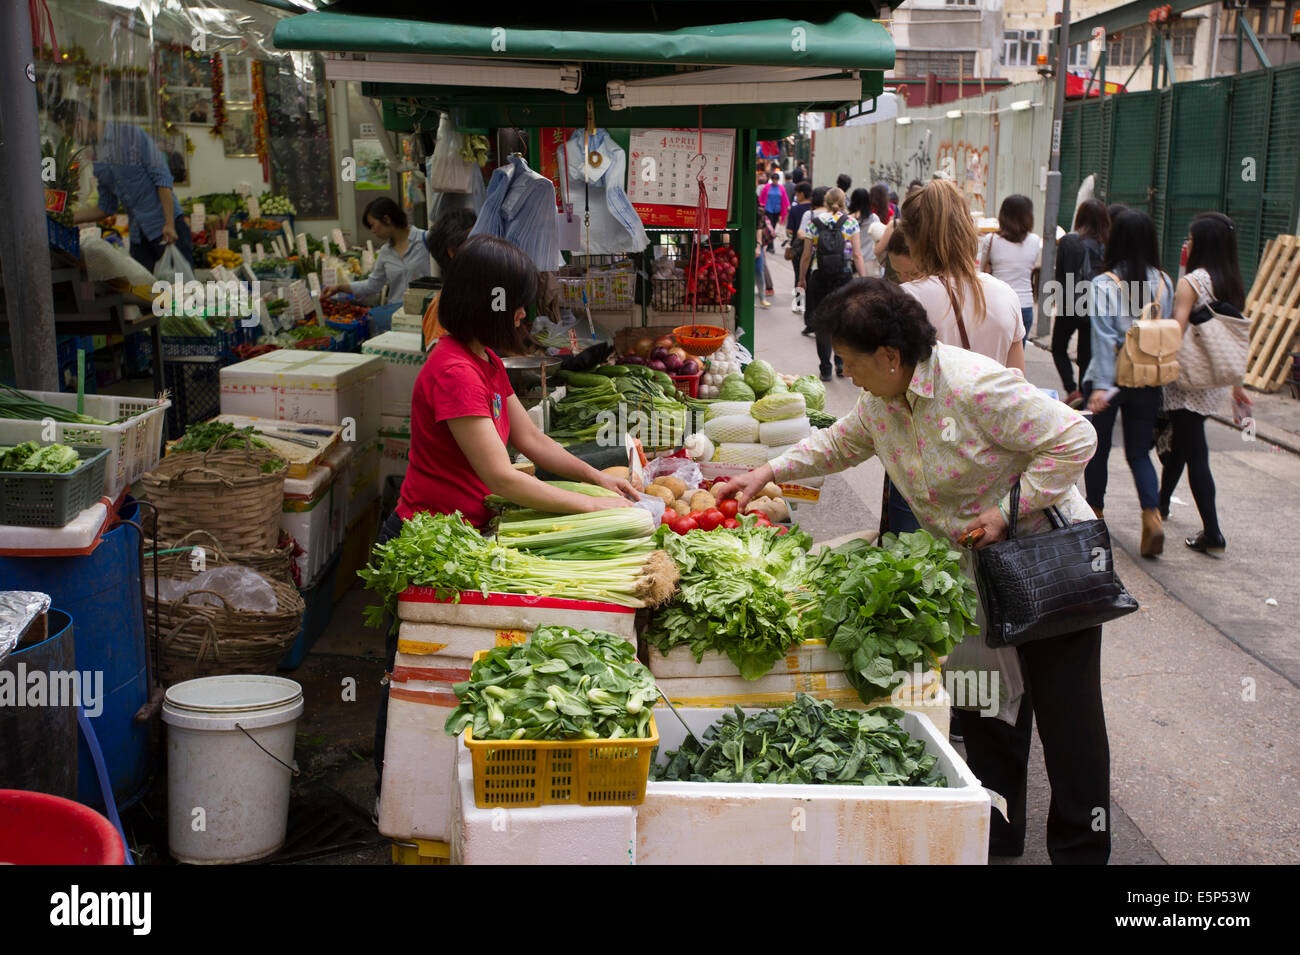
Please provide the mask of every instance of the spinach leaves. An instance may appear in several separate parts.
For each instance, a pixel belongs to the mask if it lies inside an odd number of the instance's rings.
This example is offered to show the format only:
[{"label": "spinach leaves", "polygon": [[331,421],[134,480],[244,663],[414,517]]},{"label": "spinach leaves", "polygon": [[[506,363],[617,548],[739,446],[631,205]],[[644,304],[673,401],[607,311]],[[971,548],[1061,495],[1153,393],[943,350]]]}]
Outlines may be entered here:
[{"label": "spinach leaves", "polygon": [[865,712],[839,708],[801,693],[792,705],[747,716],[740,706],[704,731],[704,749],[689,736],[678,750],[669,753],[667,765],[655,765],[652,778],[662,781],[725,782],[792,784],[881,785],[947,787],[947,779],[937,767],[937,755],[925,753],[924,741],[912,738],[897,724],[903,711],[885,706]]}]

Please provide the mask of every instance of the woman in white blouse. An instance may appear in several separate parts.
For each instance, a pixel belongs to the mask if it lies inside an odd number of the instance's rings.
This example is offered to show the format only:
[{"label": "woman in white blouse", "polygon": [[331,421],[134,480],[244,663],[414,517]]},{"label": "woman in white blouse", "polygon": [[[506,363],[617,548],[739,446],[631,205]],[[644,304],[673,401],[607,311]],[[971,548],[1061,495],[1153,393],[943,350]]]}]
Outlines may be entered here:
[{"label": "woman in white blouse", "polygon": [[340,293],[349,293],[358,299],[367,298],[380,292],[387,285],[387,302],[401,301],[412,279],[428,277],[431,273],[430,259],[425,241],[426,231],[409,225],[405,212],[389,197],[381,197],[372,201],[363,212],[363,220],[372,233],[384,243],[375,257],[375,263],[370,275],[366,279],[329,286],[322,289],[322,297]]},{"label": "woman in white blouse", "polygon": [[1042,239],[1033,232],[1033,203],[1028,197],[1016,194],[1005,198],[998,212],[999,230],[983,243],[981,258],[983,270],[1008,284],[1017,294],[1024,326],[1024,339],[1027,340],[1032,327],[1034,311],[1034,291],[1036,287],[1042,248]]},{"label": "woman in white blouse", "polygon": [[[993,359],[940,342],[917,301],[883,279],[857,279],[827,297],[819,311],[818,328],[828,332],[854,383],[863,389],[854,410],[827,429],[819,430],[772,462],[725,485],[721,497],[735,496],[742,507],[764,484],[838,472],[878,457],[926,530],[951,542],[976,527],[984,530],[981,547],[1005,538],[1010,489],[1020,481],[1019,533],[1027,536],[1050,528],[1044,509],[1056,505],[1071,522],[1092,519],[1091,509],[1075,486],[1096,446],[1097,436],[1084,418]],[[976,717],[968,700],[962,722],[970,766],[983,783],[1008,798],[1010,825],[993,812],[990,852],[1013,856],[1023,853],[1027,764],[1033,716],[1037,716],[1053,793],[1046,841],[1053,863],[1105,864],[1109,854],[1109,827],[1094,828],[1095,807],[1109,807],[1109,755],[1100,687],[1100,626],[1025,645],[999,659],[1003,704],[997,719]],[[1023,697],[1016,683],[1023,676]]]}]

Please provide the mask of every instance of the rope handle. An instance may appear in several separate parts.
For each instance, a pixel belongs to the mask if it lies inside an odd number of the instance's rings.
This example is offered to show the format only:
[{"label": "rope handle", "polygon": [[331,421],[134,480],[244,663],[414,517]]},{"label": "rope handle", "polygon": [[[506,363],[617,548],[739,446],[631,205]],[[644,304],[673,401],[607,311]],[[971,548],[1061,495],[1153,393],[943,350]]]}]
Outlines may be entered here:
[{"label": "rope handle", "polygon": [[201,594],[211,594],[217,596],[222,602],[226,618],[226,625],[232,625],[237,621],[231,620],[231,615],[236,612],[233,607],[224,595],[217,591],[206,589],[194,589],[186,592],[179,601],[173,602],[180,606],[192,606],[195,608],[206,607],[209,605],[189,605],[189,598],[194,595]]},{"label": "rope handle", "polygon": [[220,662],[220,643],[212,618],[198,614],[194,614],[177,623],[164,634],[159,635],[158,640],[160,654],[166,652],[173,640],[192,623],[198,620],[207,630],[199,647],[198,653],[194,660],[195,664],[202,663],[210,646],[214,660]]},{"label": "rope handle", "polygon": [[242,732],[260,749],[278,763],[288,769],[294,777],[300,776],[300,770],[295,766],[291,766],[271,753],[264,747],[240,724],[236,723],[234,726]]},{"label": "rope handle", "polygon": [[206,537],[212,550],[223,561],[231,561],[222,548],[219,540],[213,533],[201,528],[191,531],[172,545],[177,548],[184,548],[197,534]]},{"label": "rope handle", "polygon": [[220,472],[202,465],[185,468],[164,481],[169,485],[175,483],[186,483],[181,479],[192,472],[198,472],[212,477],[227,488],[234,488],[233,480]]}]

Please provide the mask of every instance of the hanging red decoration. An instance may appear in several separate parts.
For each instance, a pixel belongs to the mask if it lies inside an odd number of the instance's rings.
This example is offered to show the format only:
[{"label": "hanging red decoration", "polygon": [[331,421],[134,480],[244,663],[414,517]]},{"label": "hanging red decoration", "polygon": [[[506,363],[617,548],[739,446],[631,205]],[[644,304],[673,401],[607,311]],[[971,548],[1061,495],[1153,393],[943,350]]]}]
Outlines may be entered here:
[{"label": "hanging red decoration", "polygon": [[221,137],[227,120],[224,96],[224,75],[221,55],[212,55],[211,59],[212,81],[213,125],[209,133],[214,137]]}]

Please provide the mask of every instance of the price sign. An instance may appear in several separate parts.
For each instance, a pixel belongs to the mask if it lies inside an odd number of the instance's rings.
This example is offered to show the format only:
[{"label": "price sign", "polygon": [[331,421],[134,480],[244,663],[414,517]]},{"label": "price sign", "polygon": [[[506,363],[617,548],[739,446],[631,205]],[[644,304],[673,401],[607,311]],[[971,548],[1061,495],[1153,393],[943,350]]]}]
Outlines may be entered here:
[{"label": "price sign", "polygon": [[306,233],[299,233],[296,238],[296,245],[298,253],[303,259],[309,258],[307,243],[307,237]]},{"label": "price sign", "polygon": [[249,263],[249,260],[245,259],[242,265],[243,270],[251,282],[255,283],[255,288],[258,280]]},{"label": "price sign", "polygon": [[214,232],[216,248],[224,250],[229,250],[229,232],[225,229],[219,229]]},{"label": "price sign", "polygon": [[265,251],[262,243],[256,243],[256,260],[260,262],[265,258]]},{"label": "price sign", "polygon": [[260,210],[260,205],[256,197],[249,194],[246,200],[248,211],[248,215],[250,219],[257,219],[261,217]]},{"label": "price sign", "polygon": [[287,220],[283,220],[281,225],[287,246],[291,248],[294,244],[294,234]]},{"label": "price sign", "polygon": [[246,242],[241,245],[241,252],[245,263],[253,261],[253,253],[250,247]]},{"label": "price sign", "polygon": [[276,257],[279,258],[283,258],[287,257],[283,241],[277,236],[272,241],[272,247]]},{"label": "price sign", "polygon": [[305,284],[301,280],[297,280],[290,285],[288,297],[290,304],[290,310],[296,322],[306,318],[306,310],[304,306],[304,298],[308,308],[311,304],[311,300],[306,290]]},{"label": "price sign", "polygon": [[341,252],[344,252],[348,249],[341,229],[337,228],[333,229],[331,234],[335,243]]},{"label": "price sign", "polygon": [[308,274],[308,281],[310,288],[311,294],[314,299],[319,299],[322,289],[320,277],[314,272]]},{"label": "price sign", "polygon": [[372,256],[375,254],[374,249],[373,240],[367,240],[367,250]]},{"label": "price sign", "polygon": [[337,270],[334,268],[327,267],[322,269],[321,278],[322,285],[328,287],[338,285]]},{"label": "price sign", "polygon": [[374,263],[374,256],[370,249],[367,249],[362,251],[362,267],[364,271],[368,272],[373,269]]},{"label": "price sign", "polygon": [[200,233],[204,231],[206,223],[205,204],[200,202],[194,202],[192,209],[190,225],[192,233]]}]

